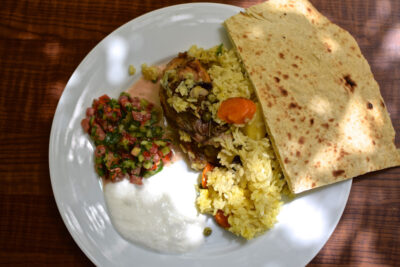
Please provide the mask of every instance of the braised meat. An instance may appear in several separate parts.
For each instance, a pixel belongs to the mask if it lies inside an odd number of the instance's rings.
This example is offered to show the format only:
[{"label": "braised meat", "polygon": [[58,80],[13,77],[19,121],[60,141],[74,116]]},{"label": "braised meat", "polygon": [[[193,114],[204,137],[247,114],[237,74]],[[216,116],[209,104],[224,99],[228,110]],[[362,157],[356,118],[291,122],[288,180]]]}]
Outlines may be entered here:
[{"label": "braised meat", "polygon": [[[191,142],[182,142],[183,148],[195,156],[190,159],[202,164],[208,162],[218,164],[217,155],[220,149],[209,143],[210,138],[218,136],[227,130],[229,126],[219,124],[213,120],[209,106],[216,101],[216,97],[212,93],[212,83],[206,69],[197,59],[190,58],[186,53],[180,53],[179,56],[171,60],[166,67],[160,92],[160,100],[165,115],[169,123],[178,130],[185,132],[190,136]],[[167,100],[173,96],[179,97],[181,101],[188,101],[195,106],[179,112]],[[185,91],[181,91],[181,86],[185,86]],[[188,84],[187,80],[191,81]]]}]

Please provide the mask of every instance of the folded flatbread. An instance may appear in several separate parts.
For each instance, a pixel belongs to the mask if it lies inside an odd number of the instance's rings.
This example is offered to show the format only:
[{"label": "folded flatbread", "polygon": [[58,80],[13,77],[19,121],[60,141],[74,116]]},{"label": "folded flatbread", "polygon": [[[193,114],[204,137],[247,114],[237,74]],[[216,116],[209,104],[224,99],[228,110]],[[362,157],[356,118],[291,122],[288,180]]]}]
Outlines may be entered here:
[{"label": "folded flatbread", "polygon": [[400,165],[400,156],[394,144],[395,133],[388,113],[379,89],[368,64],[354,38],[346,31],[331,22],[321,14],[306,0],[271,0],[251,7],[225,21],[225,26],[251,80],[262,105],[267,129],[290,189],[296,193],[354,177],[368,172]]}]

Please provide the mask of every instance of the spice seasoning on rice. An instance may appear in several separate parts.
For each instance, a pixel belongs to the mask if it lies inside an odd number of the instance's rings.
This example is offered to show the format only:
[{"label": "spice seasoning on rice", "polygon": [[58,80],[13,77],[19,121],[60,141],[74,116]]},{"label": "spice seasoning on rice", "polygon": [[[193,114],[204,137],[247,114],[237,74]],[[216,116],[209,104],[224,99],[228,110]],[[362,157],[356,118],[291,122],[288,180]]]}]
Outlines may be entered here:
[{"label": "spice seasoning on rice", "polygon": [[[198,189],[196,204],[200,212],[213,215],[219,225],[235,234],[250,240],[273,227],[282,204],[281,196],[287,189],[285,180],[266,133],[261,108],[254,94],[253,88],[233,49],[228,51],[221,45],[208,49],[204,49],[192,46],[186,53],[182,53],[168,64],[161,80],[162,86],[160,96],[167,119],[178,129],[181,145],[189,156],[193,168],[203,170],[201,185]],[[234,118],[226,111],[219,111],[224,100],[231,109],[231,104],[236,102],[245,103],[250,108],[244,113],[239,109]],[[207,131],[198,131],[204,127]],[[211,151],[215,155],[210,155],[210,145]],[[210,114],[206,118],[203,114]]]}]

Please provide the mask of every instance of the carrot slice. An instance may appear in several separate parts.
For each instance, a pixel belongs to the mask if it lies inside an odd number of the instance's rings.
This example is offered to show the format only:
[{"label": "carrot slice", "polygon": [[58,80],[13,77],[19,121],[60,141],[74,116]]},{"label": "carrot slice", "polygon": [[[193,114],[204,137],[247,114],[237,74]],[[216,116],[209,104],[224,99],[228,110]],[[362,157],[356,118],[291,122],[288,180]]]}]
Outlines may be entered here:
[{"label": "carrot slice", "polygon": [[208,163],[207,164],[203,170],[202,175],[202,188],[207,188],[207,172],[211,171],[214,167],[212,164]]},{"label": "carrot slice", "polygon": [[215,217],[215,219],[220,226],[224,228],[229,228],[230,226],[229,222],[228,221],[228,216],[226,216],[222,210],[218,210],[214,217]]},{"label": "carrot slice", "polygon": [[229,123],[242,124],[252,119],[256,111],[256,106],[254,102],[248,99],[241,97],[233,97],[235,98],[230,98],[222,102],[218,110],[217,115],[220,119]]}]

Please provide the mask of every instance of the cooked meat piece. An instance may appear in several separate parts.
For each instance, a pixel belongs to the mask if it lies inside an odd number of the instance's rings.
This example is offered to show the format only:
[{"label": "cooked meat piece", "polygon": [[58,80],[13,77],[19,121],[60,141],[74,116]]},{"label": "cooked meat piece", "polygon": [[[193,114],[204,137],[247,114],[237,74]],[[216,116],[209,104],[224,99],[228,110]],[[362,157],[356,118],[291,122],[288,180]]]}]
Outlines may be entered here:
[{"label": "cooked meat piece", "polygon": [[207,72],[207,71],[197,59],[192,59],[188,57],[186,52],[182,53],[179,53],[178,57],[175,58],[170,61],[167,65],[165,69],[165,71],[174,69],[177,70],[178,76],[180,79],[184,79],[185,75],[189,73],[193,74],[194,80],[197,81],[205,83],[211,83],[211,79]]},{"label": "cooked meat piece", "polygon": [[184,131],[188,133],[196,142],[201,143],[207,141],[209,138],[217,136],[222,133],[226,131],[229,127],[228,125],[220,125],[214,122],[215,121],[204,122],[189,111],[179,113],[172,107],[167,103],[167,96],[165,90],[161,89],[160,92],[160,101],[165,115],[170,124],[171,124],[176,128]]},{"label": "cooked meat piece", "polygon": [[219,149],[210,145],[206,145],[208,140],[213,137],[218,136],[227,130],[230,126],[226,125],[220,125],[212,120],[210,111],[201,108],[201,102],[207,100],[208,93],[212,88],[211,79],[207,72],[206,68],[196,59],[188,57],[187,53],[180,53],[179,56],[171,60],[167,65],[165,71],[175,69],[179,80],[169,81],[169,87],[175,94],[175,88],[187,77],[187,73],[192,73],[196,86],[191,90],[198,90],[190,94],[198,100],[194,104],[199,107],[198,112],[202,118],[197,117],[191,109],[179,113],[171,106],[167,102],[168,97],[166,89],[162,87],[160,91],[160,101],[166,117],[171,125],[178,130],[184,131],[190,135],[192,139],[192,143],[183,143],[185,149],[191,152],[195,155],[195,162],[202,163],[210,162],[216,164],[218,163],[217,156]]}]

